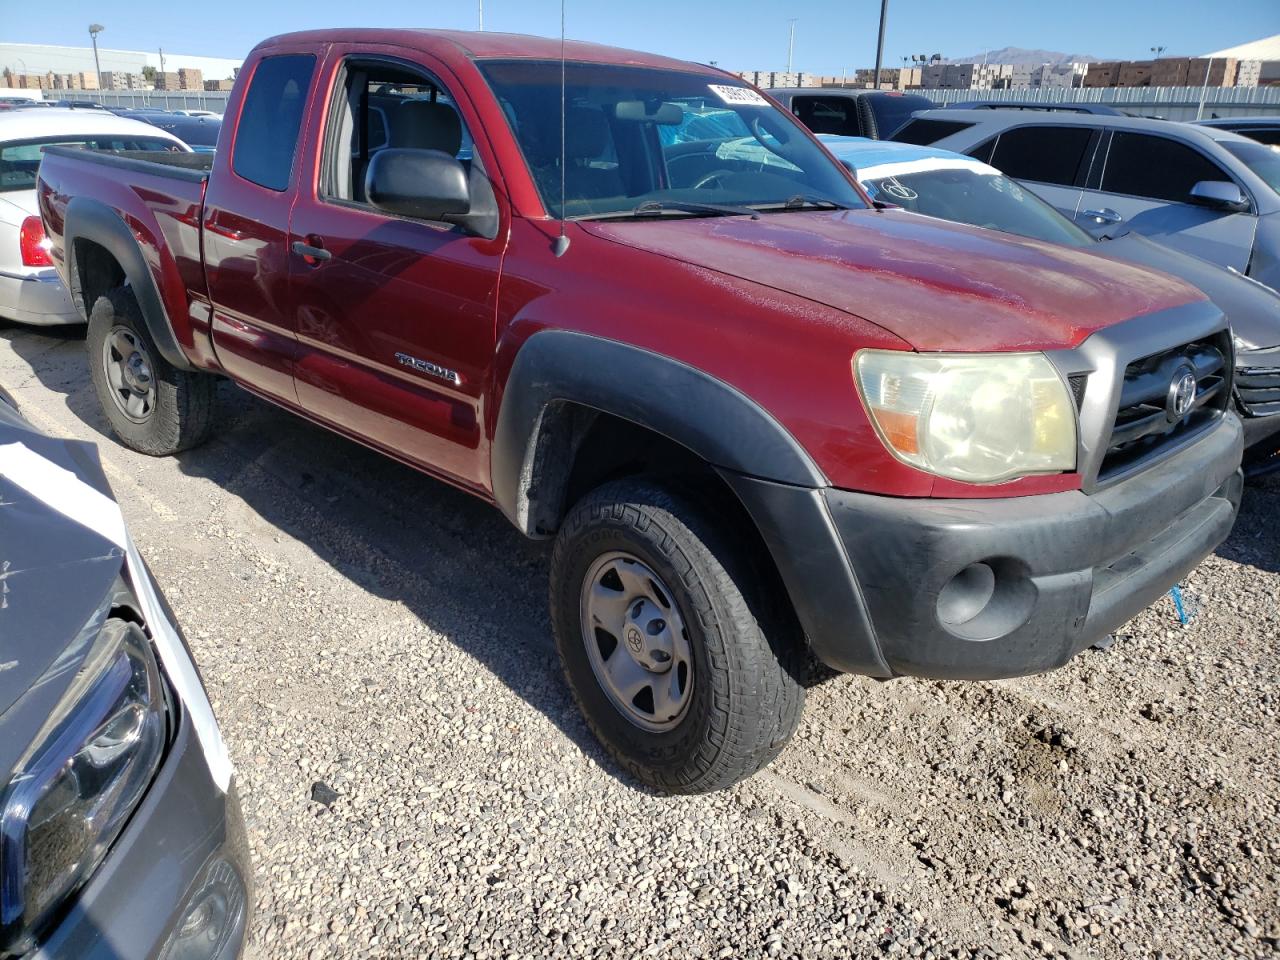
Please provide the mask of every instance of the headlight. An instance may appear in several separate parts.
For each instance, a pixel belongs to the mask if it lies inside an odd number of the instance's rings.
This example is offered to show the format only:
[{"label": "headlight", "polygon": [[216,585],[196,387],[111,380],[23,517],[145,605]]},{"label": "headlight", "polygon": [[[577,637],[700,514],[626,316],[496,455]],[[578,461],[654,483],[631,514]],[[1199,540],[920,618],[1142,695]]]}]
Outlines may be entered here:
[{"label": "headlight", "polygon": [[166,741],[166,711],[158,666],[146,636],[133,624],[112,618],[106,622],[75,681],[30,750],[19,763],[0,804],[0,954],[23,951],[55,911],[96,869],[143,795],[158,766]]},{"label": "headlight", "polygon": [[855,381],[879,436],[891,452],[902,461],[939,476],[975,483],[989,483],[1031,474],[1071,470],[1075,468],[1077,443],[1074,405],[1065,382],[1044,354],[921,354],[899,351],[864,350],[855,355]]}]

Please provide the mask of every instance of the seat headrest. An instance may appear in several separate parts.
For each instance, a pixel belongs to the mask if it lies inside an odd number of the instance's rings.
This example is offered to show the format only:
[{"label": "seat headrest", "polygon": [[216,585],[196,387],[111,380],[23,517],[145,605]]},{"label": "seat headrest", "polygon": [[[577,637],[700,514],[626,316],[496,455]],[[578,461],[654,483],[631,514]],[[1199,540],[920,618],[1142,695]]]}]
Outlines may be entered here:
[{"label": "seat headrest", "polygon": [[452,156],[457,154],[462,144],[461,121],[455,108],[451,104],[413,99],[404,101],[397,107],[391,120],[390,146],[397,147],[438,150]]},{"label": "seat headrest", "polygon": [[565,153],[570,160],[577,158],[598,158],[603,154],[610,140],[611,131],[604,113],[599,108],[585,107],[573,107],[566,111],[565,132]]}]

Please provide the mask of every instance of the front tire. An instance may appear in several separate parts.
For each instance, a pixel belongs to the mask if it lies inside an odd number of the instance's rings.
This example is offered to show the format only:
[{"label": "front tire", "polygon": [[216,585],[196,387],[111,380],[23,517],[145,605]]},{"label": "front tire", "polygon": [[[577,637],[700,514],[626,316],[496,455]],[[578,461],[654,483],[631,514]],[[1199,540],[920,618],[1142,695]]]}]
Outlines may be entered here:
[{"label": "front tire", "polygon": [[86,341],[92,380],[111,429],[125,446],[151,456],[166,456],[197,445],[207,438],[213,426],[216,381],[213,375],[177,370],[159,352],[147,329],[135,297],[129,287],[120,287],[97,299],[90,314]]},{"label": "front tire", "polygon": [[793,617],[770,596],[763,576],[749,564],[750,547],[709,521],[691,500],[648,480],[633,479],[604,484],[576,505],[566,519],[556,541],[551,564],[551,609],[555,637],[567,681],[589,726],[611,755],[637,779],[665,793],[701,793],[728,787],[764,767],[783,749],[799,722],[804,702],[802,638]]}]

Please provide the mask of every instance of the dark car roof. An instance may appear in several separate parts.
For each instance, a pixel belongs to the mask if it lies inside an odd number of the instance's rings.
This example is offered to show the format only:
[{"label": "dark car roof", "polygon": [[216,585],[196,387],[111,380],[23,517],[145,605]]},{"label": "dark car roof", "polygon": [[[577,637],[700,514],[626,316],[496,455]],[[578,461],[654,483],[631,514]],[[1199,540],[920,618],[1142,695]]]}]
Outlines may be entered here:
[{"label": "dark car roof", "polygon": [[1014,110],[1059,112],[1113,116],[1127,116],[1124,112],[1112,107],[1101,104],[1062,102],[1014,101],[992,100],[974,100],[949,104],[946,109],[1003,110]]},{"label": "dark car roof", "polygon": [[798,95],[814,95],[855,98],[877,95],[885,97],[897,98],[918,97],[922,99],[929,99],[922,92],[913,90],[905,91],[841,87],[794,87],[790,88],[770,88],[765,91],[776,98],[787,97]]},{"label": "dark car roof", "polygon": [[1280,115],[1273,116],[1262,116],[1215,118],[1206,120],[1194,121],[1198,125],[1218,128],[1231,129],[1258,127],[1275,127],[1280,126]]}]

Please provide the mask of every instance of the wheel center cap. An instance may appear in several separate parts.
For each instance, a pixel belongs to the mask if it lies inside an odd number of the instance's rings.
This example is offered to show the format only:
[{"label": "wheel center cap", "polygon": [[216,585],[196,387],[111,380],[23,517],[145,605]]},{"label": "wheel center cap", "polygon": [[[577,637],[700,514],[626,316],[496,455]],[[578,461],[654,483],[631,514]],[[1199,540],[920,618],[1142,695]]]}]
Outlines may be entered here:
[{"label": "wheel center cap", "polygon": [[623,639],[629,652],[635,661],[650,672],[663,673],[670,669],[673,660],[674,646],[670,628],[661,609],[649,599],[640,599],[631,604],[623,630]]},{"label": "wheel center cap", "polygon": [[135,392],[142,394],[146,393],[150,387],[150,373],[146,361],[140,353],[134,352],[122,366],[122,371],[126,384]]}]

